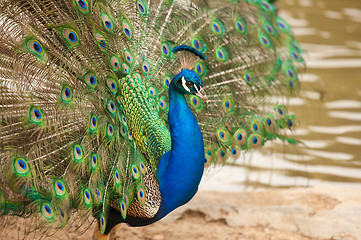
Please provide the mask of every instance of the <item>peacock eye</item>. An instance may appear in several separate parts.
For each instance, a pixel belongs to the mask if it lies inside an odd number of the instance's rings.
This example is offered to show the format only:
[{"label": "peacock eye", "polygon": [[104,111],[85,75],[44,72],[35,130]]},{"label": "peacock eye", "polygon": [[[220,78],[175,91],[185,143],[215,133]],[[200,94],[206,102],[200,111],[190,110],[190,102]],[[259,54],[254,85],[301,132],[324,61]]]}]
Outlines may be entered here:
[{"label": "peacock eye", "polygon": [[193,83],[189,81],[187,81],[186,84],[186,86],[190,88],[191,87],[193,87]]}]

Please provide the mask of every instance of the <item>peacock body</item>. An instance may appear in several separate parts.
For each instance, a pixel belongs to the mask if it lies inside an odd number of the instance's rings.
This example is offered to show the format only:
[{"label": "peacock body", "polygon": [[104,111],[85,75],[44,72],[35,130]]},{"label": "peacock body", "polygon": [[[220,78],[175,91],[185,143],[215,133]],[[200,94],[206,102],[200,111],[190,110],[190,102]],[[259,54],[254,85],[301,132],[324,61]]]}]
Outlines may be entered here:
[{"label": "peacock body", "polygon": [[100,233],[107,233],[118,223],[125,222],[133,226],[147,225],[160,219],[176,208],[188,202],[196,193],[205,167],[212,163],[224,163],[228,158],[237,159],[243,152],[262,147],[266,142],[278,139],[290,143],[295,143],[291,136],[291,131],[297,123],[294,115],[288,114],[286,108],[274,100],[295,95],[299,87],[297,72],[303,69],[302,49],[293,38],[288,24],[276,14],[276,8],[265,0],[194,1],[150,0],[0,0],[0,211],[4,225],[13,224],[12,215],[29,219],[25,235],[35,229],[46,235],[60,228],[70,229],[82,219],[95,218],[99,223]]}]

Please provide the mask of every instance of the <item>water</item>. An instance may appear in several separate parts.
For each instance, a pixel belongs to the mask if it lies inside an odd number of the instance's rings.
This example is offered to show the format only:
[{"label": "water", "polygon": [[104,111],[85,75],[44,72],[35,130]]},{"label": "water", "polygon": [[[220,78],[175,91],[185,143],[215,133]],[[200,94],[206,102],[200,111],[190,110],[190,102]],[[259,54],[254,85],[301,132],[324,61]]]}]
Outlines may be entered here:
[{"label": "water", "polygon": [[296,146],[285,145],[281,143],[273,144],[264,150],[243,156],[235,163],[219,168],[208,170],[199,189],[222,191],[237,191],[270,188],[280,188],[306,186],[346,186],[355,185],[361,188],[361,0],[279,0],[278,5],[280,9],[279,14],[290,24],[297,39],[306,52],[304,56],[307,64],[307,72],[300,77],[302,83],[300,95],[303,99],[294,99],[289,110],[295,113],[299,120],[298,129],[295,133],[295,137],[303,141],[304,145]]}]

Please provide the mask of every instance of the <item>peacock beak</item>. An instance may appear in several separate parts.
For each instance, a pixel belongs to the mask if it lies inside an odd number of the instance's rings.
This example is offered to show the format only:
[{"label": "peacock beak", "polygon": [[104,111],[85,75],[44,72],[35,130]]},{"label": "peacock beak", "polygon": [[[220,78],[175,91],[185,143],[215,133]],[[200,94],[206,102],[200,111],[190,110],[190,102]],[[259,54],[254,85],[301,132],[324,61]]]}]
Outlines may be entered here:
[{"label": "peacock beak", "polygon": [[204,89],[202,87],[197,91],[198,92],[194,94],[196,95],[202,99],[206,102],[208,102],[208,98],[206,94],[205,93]]}]

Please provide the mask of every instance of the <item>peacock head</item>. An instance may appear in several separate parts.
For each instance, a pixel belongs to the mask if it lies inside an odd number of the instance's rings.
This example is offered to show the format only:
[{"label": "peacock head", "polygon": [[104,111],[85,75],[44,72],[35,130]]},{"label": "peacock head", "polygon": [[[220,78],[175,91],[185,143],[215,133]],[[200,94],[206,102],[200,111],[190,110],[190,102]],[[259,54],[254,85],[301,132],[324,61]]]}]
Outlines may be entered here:
[{"label": "peacock head", "polygon": [[173,81],[176,87],[177,91],[183,94],[191,94],[196,95],[202,99],[207,102],[208,99],[202,86],[202,82],[200,77],[192,70],[198,57],[204,60],[206,59],[204,55],[197,50],[191,47],[185,45],[181,45],[172,49],[173,54],[179,52],[185,53],[179,56],[182,67],[181,72],[174,77]]},{"label": "peacock head", "polygon": [[177,91],[183,94],[191,94],[196,95],[201,98],[205,101],[209,101],[202,86],[202,82],[200,77],[192,70],[184,69],[182,69],[181,72],[176,75],[173,80],[175,84]]}]

